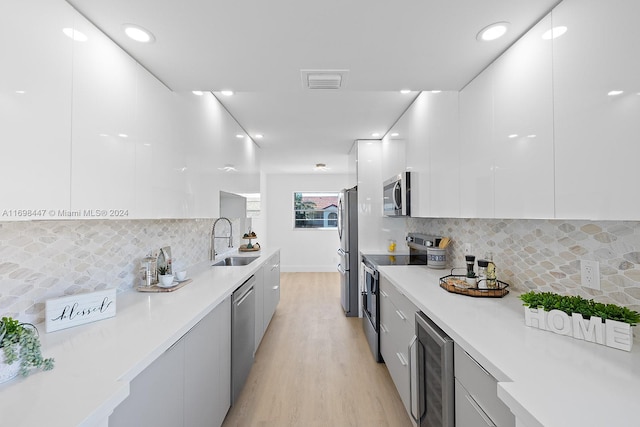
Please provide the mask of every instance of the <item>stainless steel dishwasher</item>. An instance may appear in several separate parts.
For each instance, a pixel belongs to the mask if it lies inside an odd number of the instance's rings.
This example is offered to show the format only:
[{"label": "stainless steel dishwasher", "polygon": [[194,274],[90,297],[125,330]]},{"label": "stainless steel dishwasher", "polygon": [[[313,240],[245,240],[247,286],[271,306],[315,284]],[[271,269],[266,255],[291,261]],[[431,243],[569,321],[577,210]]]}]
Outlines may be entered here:
[{"label": "stainless steel dishwasher", "polygon": [[255,277],[251,276],[248,280],[243,283],[232,295],[232,339],[231,343],[232,351],[231,355],[232,359],[231,364],[231,404],[233,405],[242,390],[251,369],[254,359],[255,331],[255,296],[254,287]]}]

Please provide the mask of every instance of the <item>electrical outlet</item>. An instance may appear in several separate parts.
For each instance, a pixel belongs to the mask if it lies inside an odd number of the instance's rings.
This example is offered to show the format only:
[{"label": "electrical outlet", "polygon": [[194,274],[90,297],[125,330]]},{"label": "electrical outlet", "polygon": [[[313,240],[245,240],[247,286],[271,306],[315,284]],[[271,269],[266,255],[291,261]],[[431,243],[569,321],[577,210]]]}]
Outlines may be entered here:
[{"label": "electrical outlet", "polygon": [[582,286],[587,287],[593,289],[600,290],[600,278],[599,265],[598,261],[585,260],[581,260],[581,282]]},{"label": "electrical outlet", "polygon": [[472,253],[472,247],[471,243],[464,243],[464,255],[471,255]]}]

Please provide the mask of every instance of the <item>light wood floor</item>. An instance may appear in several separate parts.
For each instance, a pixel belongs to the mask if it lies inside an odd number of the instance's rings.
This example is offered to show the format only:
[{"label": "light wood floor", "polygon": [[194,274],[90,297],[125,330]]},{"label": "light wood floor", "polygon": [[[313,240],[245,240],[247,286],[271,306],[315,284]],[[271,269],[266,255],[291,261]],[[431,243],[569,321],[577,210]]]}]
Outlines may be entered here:
[{"label": "light wood floor", "polygon": [[255,361],[246,384],[237,402],[230,410],[223,426],[323,426],[389,426],[408,427],[412,425],[385,366],[374,361],[362,329],[362,319],[345,317],[341,309],[339,273],[281,273],[281,300],[256,355]]}]

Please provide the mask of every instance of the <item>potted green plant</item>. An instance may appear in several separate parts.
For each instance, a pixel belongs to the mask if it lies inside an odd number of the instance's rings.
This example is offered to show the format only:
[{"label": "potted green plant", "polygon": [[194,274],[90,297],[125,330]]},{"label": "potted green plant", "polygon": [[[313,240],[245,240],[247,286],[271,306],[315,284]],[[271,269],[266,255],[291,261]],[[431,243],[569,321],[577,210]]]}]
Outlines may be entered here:
[{"label": "potted green plant", "polygon": [[160,266],[158,267],[159,281],[160,285],[166,287],[172,286],[174,280],[174,276],[170,273],[170,267],[168,266]]},{"label": "potted green plant", "polygon": [[576,296],[561,295],[553,292],[536,292],[532,291],[519,296],[525,307],[525,323],[530,326],[564,335],[570,335],[576,338],[598,343],[630,352],[633,341],[633,334],[631,328],[640,322],[640,313],[619,305],[602,303]]},{"label": "potted green plant", "polygon": [[37,329],[34,325],[27,323],[22,323],[10,317],[3,317],[0,321],[0,350],[0,383],[7,381],[19,374],[23,376],[28,376],[32,368],[40,368],[44,370],[49,370],[53,368],[54,364],[54,359],[50,358],[43,358]]}]

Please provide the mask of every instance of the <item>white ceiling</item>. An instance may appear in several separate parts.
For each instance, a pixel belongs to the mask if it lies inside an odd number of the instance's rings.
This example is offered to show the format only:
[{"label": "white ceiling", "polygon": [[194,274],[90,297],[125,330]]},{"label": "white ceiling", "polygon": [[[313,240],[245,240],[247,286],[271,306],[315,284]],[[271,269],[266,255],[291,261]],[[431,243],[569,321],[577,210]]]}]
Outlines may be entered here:
[{"label": "white ceiling", "polygon": [[[264,138],[255,142],[263,149],[264,170],[269,173],[310,173],[315,163],[326,163],[332,173],[346,173],[348,153],[355,139],[370,139],[373,132],[384,134],[417,96],[417,91],[404,96],[398,90],[460,90],[529,28],[550,11],[561,0],[328,0],[312,2],[296,0],[66,0],[174,91],[211,90],[248,133],[264,133]],[[349,69],[345,88],[331,91],[311,91],[302,87],[301,69]],[[511,22],[510,30],[504,38],[494,42],[477,42],[475,36],[481,28],[498,21]],[[151,44],[141,44],[128,39],[123,32],[123,23],[134,23],[150,30],[157,40]],[[225,89],[234,90],[235,96],[225,97],[217,92]]]}]

